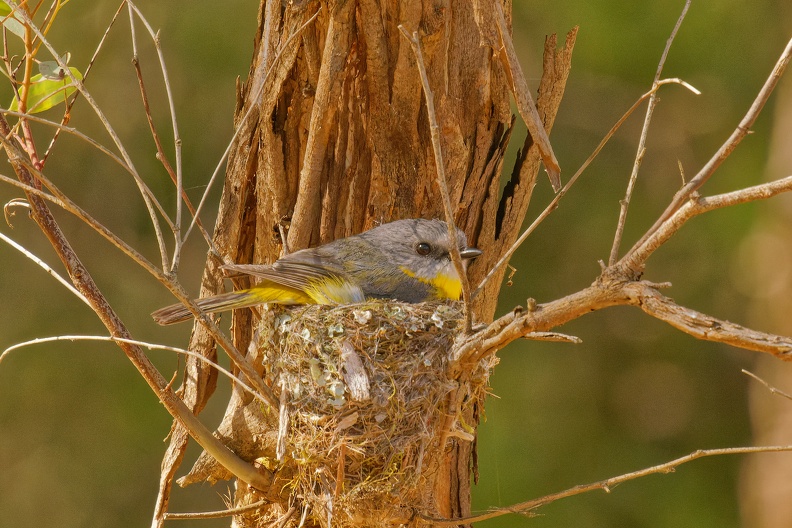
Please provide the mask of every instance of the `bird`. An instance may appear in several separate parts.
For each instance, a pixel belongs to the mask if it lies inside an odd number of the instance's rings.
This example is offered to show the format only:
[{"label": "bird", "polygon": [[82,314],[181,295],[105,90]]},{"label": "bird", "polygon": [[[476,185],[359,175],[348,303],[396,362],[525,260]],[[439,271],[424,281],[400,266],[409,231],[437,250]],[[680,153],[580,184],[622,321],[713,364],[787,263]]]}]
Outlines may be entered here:
[{"label": "bird", "polygon": [[[446,222],[440,220],[412,218],[385,223],[359,234],[339,239],[317,247],[300,250],[286,255],[269,265],[243,264],[224,265],[224,269],[259,279],[259,283],[250,288],[198,299],[196,303],[204,312],[212,313],[270,303],[284,305],[307,304],[347,304],[363,302],[367,299],[388,299],[410,303],[460,299],[462,283],[450,256],[452,246]],[[151,314],[157,324],[168,325],[189,320],[193,314],[181,303],[159,309]],[[468,262],[482,253],[479,249],[467,245],[466,235],[458,228],[456,243],[466,271]]]}]

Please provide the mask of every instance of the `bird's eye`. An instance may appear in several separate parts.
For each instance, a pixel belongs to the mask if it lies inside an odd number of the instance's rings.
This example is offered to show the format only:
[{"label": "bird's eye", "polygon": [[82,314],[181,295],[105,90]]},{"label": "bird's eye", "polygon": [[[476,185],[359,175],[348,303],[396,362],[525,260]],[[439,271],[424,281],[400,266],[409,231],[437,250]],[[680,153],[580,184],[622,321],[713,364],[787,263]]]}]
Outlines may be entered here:
[{"label": "bird's eye", "polygon": [[422,256],[425,256],[431,253],[432,249],[431,245],[425,242],[418,243],[415,249],[418,254]]}]

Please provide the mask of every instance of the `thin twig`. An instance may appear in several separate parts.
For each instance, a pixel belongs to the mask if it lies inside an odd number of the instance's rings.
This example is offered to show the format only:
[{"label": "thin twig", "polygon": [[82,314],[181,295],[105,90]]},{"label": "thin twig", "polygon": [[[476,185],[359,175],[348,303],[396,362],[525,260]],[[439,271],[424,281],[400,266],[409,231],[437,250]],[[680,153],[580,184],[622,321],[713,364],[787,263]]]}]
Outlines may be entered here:
[{"label": "thin twig", "polygon": [[[136,48],[132,10],[138,16],[146,29],[153,43],[158,57],[160,70],[162,74],[171,121],[176,169],[176,182],[177,192],[175,226],[174,234],[176,239],[170,270],[174,272],[178,269],[182,248],[181,234],[182,216],[182,198],[185,194],[183,182],[182,140],[179,131],[172,89],[158,32],[154,31],[149,22],[135,4],[127,0],[130,13],[130,19],[135,59],[138,55]],[[199,226],[207,241],[211,246],[211,238],[200,224]],[[164,152],[161,152],[161,158],[166,159]],[[142,86],[142,76],[138,77]],[[136,69],[140,68],[136,61]]]},{"label": "thin twig", "polygon": [[771,385],[766,381],[758,376],[749,371],[742,369],[742,373],[746,374],[762,384],[772,393],[783,397],[787,399],[792,400],[792,396],[785,392]]},{"label": "thin twig", "polygon": [[[168,220],[174,236],[174,251],[170,271],[175,273],[183,243],[180,230],[181,214],[179,210],[182,199],[191,214],[195,217],[196,211],[179,177],[179,166],[177,162],[177,171],[174,170],[168,159],[156,128],[151,111],[148,97],[138,56],[136,33],[134,29],[134,19],[130,5],[130,23],[132,39],[133,53],[132,63],[136,73],[144,111],[157,152],[156,156],[170,177],[177,190],[177,196],[181,195],[181,200],[177,199],[177,211],[175,220],[171,223],[169,217],[163,214]],[[197,218],[196,223],[204,238],[211,248],[212,243],[211,237],[204,227],[201,221]],[[158,38],[152,37],[155,41],[155,45],[159,48]],[[169,85],[166,90],[171,90]],[[180,156],[179,150],[176,156]],[[181,140],[177,138],[180,144]]]},{"label": "thin twig", "polygon": [[[132,169],[126,164],[124,160],[100,143],[76,129],[41,117],[36,115],[25,114],[0,108],[0,113],[40,123],[54,127],[59,131],[67,132],[81,139],[109,157],[131,175],[134,176]],[[154,202],[155,206],[166,222],[172,229],[173,224],[159,202]],[[41,182],[48,187],[48,181],[45,180]]]},{"label": "thin twig", "polygon": [[[214,321],[206,316],[178,283],[173,281],[161,270],[148,261],[145,257],[92,217],[73,202],[42,174],[31,167],[20,156],[19,151],[0,134],[0,139],[10,156],[15,156],[15,162],[22,168],[33,173],[39,180],[44,181],[55,197],[32,186],[0,174],[0,180],[23,189],[28,194],[51,202],[75,215],[131,258],[170,290],[210,332],[219,345],[225,350],[229,357],[244,373],[248,379],[268,402],[273,409],[277,409],[278,403],[271,390],[229,339],[219,328]],[[0,124],[7,123],[0,113]]]},{"label": "thin twig", "polygon": [[30,211],[31,208],[29,202],[23,198],[15,198],[8,201],[3,207],[4,217],[7,225],[13,229],[13,225],[10,218],[16,214],[12,209],[16,207],[24,208]]},{"label": "thin twig", "polygon": [[[71,116],[70,112],[81,92],[76,91],[72,97],[66,101],[64,113],[60,125],[55,131],[45,152],[41,159],[41,166],[43,167],[52,152],[61,132],[70,120]],[[87,79],[100,51],[103,47],[111,29],[124,6],[126,0],[122,0],[119,6],[107,27],[94,52],[83,74],[83,83]],[[29,118],[32,116],[26,116]]]},{"label": "thin twig", "polygon": [[124,343],[141,346],[151,350],[161,350],[174,352],[199,359],[217,370],[236,383],[255,398],[266,405],[269,403],[256,391],[238,377],[217,363],[205,356],[192,351],[180,348],[137,340],[108,336],[86,335],[62,335],[42,338],[38,338],[18,343],[6,348],[0,355],[0,364],[4,360],[9,353],[15,350],[28,346],[51,342],[64,341],[101,341],[119,343]]},{"label": "thin twig", "polygon": [[[91,305],[87,298],[73,286],[64,278],[44,262],[32,253],[1,232],[0,233],[0,239],[1,239],[16,249],[52,276],[83,302],[90,307]],[[0,360],[2,360],[2,355],[0,355]]]},{"label": "thin twig", "polygon": [[[34,23],[24,10],[18,10],[19,15],[26,28],[30,28],[49,51],[53,58],[63,70],[94,111],[124,160],[129,167],[134,180],[141,194],[152,222],[158,243],[163,269],[168,269],[168,254],[156,209],[153,203],[157,201],[156,197],[140,176],[136,169],[130,156],[117,133],[102,110],[85,87],[84,83],[74,75],[46,37]],[[12,8],[18,9],[18,4],[13,0],[6,0]]]},{"label": "thin twig", "polygon": [[714,173],[720,165],[734,150],[750,130],[778,82],[792,57],[792,39],[790,39],[768,78],[762,87],[746,114],[731,135],[693,179],[676,192],[671,202],[654,224],[633,247],[627,254],[634,252],[667,221]]},{"label": "thin twig", "polygon": [[506,24],[505,17],[501,0],[492,0],[495,12],[495,18],[505,54],[506,63],[504,65],[510,71],[512,83],[511,88],[518,111],[523,119],[534,142],[538,148],[554,191],[558,192],[561,187],[560,168],[541,118],[531,97],[527,82],[520,66],[514,46]]},{"label": "thin twig", "polygon": [[[613,265],[617,260],[625,226],[627,214],[637,179],[639,169],[642,163],[646,150],[646,142],[653,113],[658,100],[656,92],[651,95],[648,103],[645,118],[641,132],[636,156],[625,195],[620,204],[620,213],[609,259],[609,265]],[[691,0],[686,0],[685,5],[672,31],[661,56],[653,82],[653,88],[658,83],[671,46],[690,6]]]},{"label": "thin twig", "polygon": [[[257,502],[243,506],[238,507],[225,510],[205,512],[183,513],[174,513],[166,512],[163,514],[164,520],[178,520],[201,519],[217,518],[228,517],[248,512],[257,510],[267,505],[270,501],[266,500],[262,500]],[[294,506],[287,513],[293,515]]]},{"label": "thin twig", "polygon": [[656,92],[660,87],[666,84],[678,84],[697,94],[701,93],[686,82],[676,78],[660,80],[651,90],[641,96],[613,126],[577,171],[557,194],[549,204],[494,265],[472,293],[472,298],[476,297],[487,283],[498,271],[502,266],[506,265],[513,254],[518,248],[545,218],[557,208],[560,201],[574,184],[583,172],[596,157],[609,140],[626,120],[642,103],[646,99]]},{"label": "thin twig", "polygon": [[565,498],[593,491],[600,490],[610,493],[615,486],[628,481],[654,474],[666,474],[675,472],[677,467],[697,459],[712,456],[792,451],[792,445],[740,447],[699,450],[665,463],[589,484],[580,485],[557,493],[551,494],[535,499],[500,508],[496,508],[486,513],[457,519],[441,519],[418,513],[419,522],[440,526],[465,525],[513,513],[526,513],[540,507]]},{"label": "thin twig", "polygon": [[470,333],[472,326],[472,315],[470,311],[470,286],[457,242],[457,234],[452,205],[447,186],[447,180],[440,139],[440,128],[438,124],[434,104],[434,96],[430,86],[423,56],[420,40],[417,32],[409,33],[402,24],[397,27],[410,44],[415,55],[425,97],[436,169],[436,180],[440,191],[450,242],[450,254],[452,262],[461,282],[464,311],[464,333]]},{"label": "thin twig", "polygon": [[[172,416],[178,419],[182,425],[201,446],[233,474],[257,488],[267,490],[274,479],[274,475],[264,468],[257,468],[240,458],[216,437],[209,430],[168,386],[167,382],[138,345],[120,342],[118,344]],[[88,298],[94,311],[112,336],[127,339],[131,338],[129,331],[110,305],[69,243],[44,199],[36,193],[27,193],[31,208],[31,215],[52,246],[59,258],[66,268],[75,287]],[[21,183],[33,190],[35,177],[22,161],[21,154],[6,141],[5,146],[10,163]],[[9,137],[11,128],[4,116],[0,115],[0,137]]]},{"label": "thin twig", "polygon": [[[95,219],[59,190],[57,186],[42,173],[34,168],[30,163],[23,159],[17,161],[35,175],[36,179],[44,184],[53,194],[50,194],[42,190],[4,175],[0,174],[0,180],[21,189],[27,193],[37,196],[54,204],[77,217],[142,267],[151,273],[156,278],[161,281],[168,279],[162,272],[140,253]],[[14,152],[19,156],[19,152],[12,143],[8,142],[0,134],[0,142],[7,151]]]}]

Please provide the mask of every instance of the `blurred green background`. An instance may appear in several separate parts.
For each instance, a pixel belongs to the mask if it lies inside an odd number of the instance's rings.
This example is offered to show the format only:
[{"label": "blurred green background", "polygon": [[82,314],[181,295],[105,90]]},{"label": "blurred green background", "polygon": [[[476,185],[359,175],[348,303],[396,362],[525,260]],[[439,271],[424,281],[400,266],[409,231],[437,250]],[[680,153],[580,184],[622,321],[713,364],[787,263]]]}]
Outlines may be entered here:
[{"label": "blurred green background", "polygon": [[[617,308],[591,314],[560,329],[585,340],[578,346],[520,341],[503,352],[478,442],[480,481],[474,492],[475,509],[506,505],[666,461],[700,448],[748,445],[752,442],[746,399],[747,379],[739,370],[751,366],[757,354],[694,340],[633,309]],[[11,354],[0,366],[0,527],[145,526],[150,520],[170,418],[120,350],[108,344],[65,342],[29,347]],[[792,33],[792,5],[786,0],[715,0],[694,3],[670,53],[663,75],[685,79],[704,93],[697,97],[677,86],[663,88],[625,235],[628,247],[664,208],[680,181],[678,162],[691,178],[739,122]],[[563,2],[514,2],[515,39],[527,77],[537,85],[544,35],[581,26],[567,90],[551,139],[566,176],[572,175],[619,116],[650,86],[660,54],[684,2],[575,1]],[[247,76],[257,12],[257,2],[145,1],[139,4],[161,36],[172,81],[184,150],[185,184],[193,197],[199,197],[231,134],[236,76]],[[514,286],[502,290],[501,313],[531,297],[547,302],[588,285],[599,273],[598,259],[606,259],[643,118],[640,111],[623,127],[555,212],[516,254]],[[671,475],[654,476],[621,485],[610,494],[592,492],[541,508],[539,518],[509,516],[480,526],[583,527],[725,527],[741,525],[737,494],[741,459],[720,457],[690,463]],[[765,213],[790,199],[718,211],[695,220],[650,260],[646,278],[675,284],[668,294],[692,308],[767,331],[781,331],[773,321],[748,320],[752,297],[739,258],[742,244]],[[0,242],[0,349],[21,341],[50,335],[106,333],[94,315],[56,282],[14,250]],[[149,219],[128,176],[73,137],[62,137],[46,170],[63,190],[152,260],[158,259]],[[86,227],[59,210],[56,215],[92,273],[137,338],[180,346],[186,343],[190,325],[158,328],[146,314],[171,300],[166,291]],[[166,202],[174,194],[154,156],[133,73],[127,17],[119,18],[87,84],[131,151],[138,169]],[[776,98],[772,98],[750,135],[705,188],[706,195],[792,174],[792,165],[766,171]],[[72,64],[83,69],[118,4],[72,0],[50,36],[58,49],[72,53]],[[228,484],[175,490],[172,511],[221,509]],[[11,227],[0,228],[59,270],[54,253],[22,209],[17,209]],[[165,102],[150,43],[141,37],[141,56],[160,133],[166,142],[170,136]],[[195,235],[182,264],[183,281],[195,294],[206,248]],[[85,102],[77,102],[72,125],[109,144]],[[210,425],[218,421],[228,387],[223,385],[202,418]],[[178,368],[177,359],[168,352],[149,354],[164,373]],[[543,180],[528,215],[532,219],[550,198]],[[14,188],[0,184],[0,203],[22,195]],[[179,526],[228,526],[228,520],[180,522]],[[211,226],[217,191],[204,219]],[[193,445],[186,460],[193,461],[198,451]],[[787,78],[779,88],[792,95]],[[523,130],[512,144],[522,144]]]}]

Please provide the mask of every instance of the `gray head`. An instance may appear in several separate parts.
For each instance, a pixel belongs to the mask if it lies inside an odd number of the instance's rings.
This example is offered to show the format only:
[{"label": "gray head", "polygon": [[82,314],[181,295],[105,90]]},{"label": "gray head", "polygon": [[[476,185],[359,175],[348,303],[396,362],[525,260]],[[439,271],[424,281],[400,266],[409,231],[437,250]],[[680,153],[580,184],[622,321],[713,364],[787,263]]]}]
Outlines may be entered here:
[{"label": "gray head", "polygon": [[[446,223],[439,220],[413,219],[404,219],[384,224],[359,235],[364,240],[383,249],[389,259],[388,267],[398,269],[422,282],[433,281],[441,276],[454,280],[459,280],[450,257],[451,245]],[[478,249],[467,247],[466,234],[457,228],[457,239],[456,244],[465,263],[481,253]]]}]

